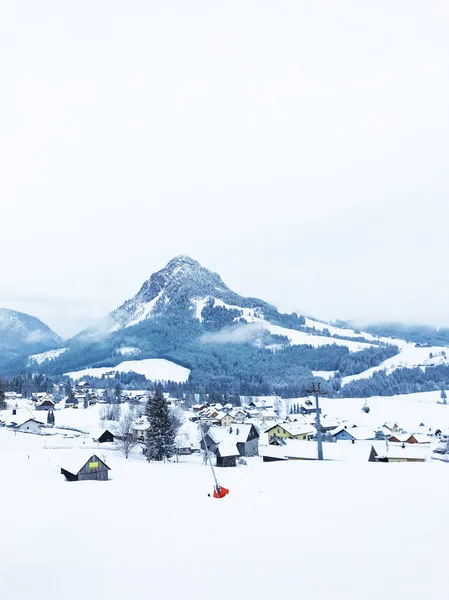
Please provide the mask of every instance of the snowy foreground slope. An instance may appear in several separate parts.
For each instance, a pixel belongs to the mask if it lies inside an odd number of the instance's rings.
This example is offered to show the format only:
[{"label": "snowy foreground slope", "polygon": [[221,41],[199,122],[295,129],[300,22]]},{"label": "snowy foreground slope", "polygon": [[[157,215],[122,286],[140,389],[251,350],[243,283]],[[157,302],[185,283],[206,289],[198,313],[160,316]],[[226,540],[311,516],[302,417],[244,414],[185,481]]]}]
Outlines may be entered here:
[{"label": "snowy foreground slope", "polygon": [[289,462],[285,463],[262,463],[256,458],[246,467],[217,470],[220,482],[230,488],[230,496],[220,501],[207,497],[212,488],[210,470],[201,464],[148,464],[141,460],[124,460],[111,450],[99,452],[112,468],[110,482],[65,482],[58,467],[72,450],[45,449],[39,436],[12,433],[3,429],[0,433],[2,493],[0,561],[2,598],[15,599],[78,600],[138,598],[255,599],[294,597],[368,600],[382,598],[443,598],[447,587],[447,541],[449,534],[449,489],[448,466],[440,463],[410,464],[364,464]]}]

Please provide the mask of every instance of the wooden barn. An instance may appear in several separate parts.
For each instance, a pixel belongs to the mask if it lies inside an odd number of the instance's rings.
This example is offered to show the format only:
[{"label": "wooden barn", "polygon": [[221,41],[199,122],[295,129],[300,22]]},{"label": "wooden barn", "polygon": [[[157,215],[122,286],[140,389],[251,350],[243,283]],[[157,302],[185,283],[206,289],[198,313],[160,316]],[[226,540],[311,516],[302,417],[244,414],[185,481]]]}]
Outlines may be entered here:
[{"label": "wooden barn", "polygon": [[85,461],[75,456],[69,458],[65,465],[66,468],[61,467],[61,473],[65,476],[68,481],[95,480],[103,481],[108,480],[108,472],[111,468],[95,454]]},{"label": "wooden barn", "polygon": [[114,438],[115,439],[113,434],[110,430],[106,429],[101,429],[94,432],[93,433],[92,438],[94,441],[99,443],[114,442]]},{"label": "wooden barn", "polygon": [[216,465],[219,467],[236,467],[236,459],[240,454],[235,443],[220,442],[217,447],[215,452],[216,456]]}]

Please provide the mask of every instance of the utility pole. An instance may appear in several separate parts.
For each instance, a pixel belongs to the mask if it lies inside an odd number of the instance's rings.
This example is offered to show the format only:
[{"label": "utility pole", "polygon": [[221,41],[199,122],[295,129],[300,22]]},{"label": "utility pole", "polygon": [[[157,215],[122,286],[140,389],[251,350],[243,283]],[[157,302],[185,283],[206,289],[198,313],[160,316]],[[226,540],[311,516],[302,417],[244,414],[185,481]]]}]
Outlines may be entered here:
[{"label": "utility pole", "polygon": [[317,441],[318,449],[318,460],[320,461],[324,460],[323,455],[322,435],[321,428],[320,417],[319,398],[319,394],[325,395],[328,392],[322,392],[320,389],[320,383],[312,382],[312,390],[306,390],[306,394],[312,394],[315,396],[316,416]]},{"label": "utility pole", "polygon": [[208,460],[213,476],[217,493],[219,493],[221,487],[218,482],[212,462],[211,458],[206,442],[203,428],[201,419],[199,419],[199,427],[201,432],[202,438],[203,443],[206,455],[206,460]]}]

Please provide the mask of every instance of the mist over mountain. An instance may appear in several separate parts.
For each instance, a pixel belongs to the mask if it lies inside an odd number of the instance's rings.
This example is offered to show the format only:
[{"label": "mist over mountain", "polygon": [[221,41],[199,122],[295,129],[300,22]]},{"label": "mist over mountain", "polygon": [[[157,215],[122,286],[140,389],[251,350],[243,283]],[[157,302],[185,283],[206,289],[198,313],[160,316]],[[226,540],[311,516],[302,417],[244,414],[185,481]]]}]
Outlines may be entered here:
[{"label": "mist over mountain", "polygon": [[57,348],[62,344],[62,339],[45,324],[37,318],[27,314],[4,308],[0,308],[0,367],[15,359]]}]

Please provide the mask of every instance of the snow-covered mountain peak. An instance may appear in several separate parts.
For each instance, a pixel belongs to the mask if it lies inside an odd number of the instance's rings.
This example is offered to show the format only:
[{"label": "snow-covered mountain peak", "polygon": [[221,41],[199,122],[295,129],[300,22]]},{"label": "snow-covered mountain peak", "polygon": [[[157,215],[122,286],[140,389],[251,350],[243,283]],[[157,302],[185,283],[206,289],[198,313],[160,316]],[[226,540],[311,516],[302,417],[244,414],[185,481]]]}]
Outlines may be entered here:
[{"label": "snow-covered mountain peak", "polygon": [[233,292],[228,288],[219,275],[205,268],[197,261],[186,255],[179,255],[170,260],[164,268],[152,275],[143,285],[135,297],[127,301],[116,310],[111,313],[115,330],[133,325],[147,318],[164,313],[172,312],[182,307],[194,307],[194,300],[211,297],[220,299],[230,304],[244,306],[267,305],[263,301],[249,298],[244,298]]}]

